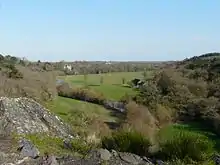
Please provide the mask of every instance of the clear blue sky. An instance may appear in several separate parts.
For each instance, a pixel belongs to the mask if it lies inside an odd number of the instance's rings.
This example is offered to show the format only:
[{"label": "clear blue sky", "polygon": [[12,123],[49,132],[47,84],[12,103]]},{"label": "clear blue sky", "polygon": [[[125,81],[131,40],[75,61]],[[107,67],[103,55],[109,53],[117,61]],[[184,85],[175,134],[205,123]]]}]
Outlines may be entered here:
[{"label": "clear blue sky", "polygon": [[61,0],[0,0],[0,53],[23,57],[33,60],[39,59],[43,61],[76,60],[175,60],[208,52],[220,51],[220,0]]}]

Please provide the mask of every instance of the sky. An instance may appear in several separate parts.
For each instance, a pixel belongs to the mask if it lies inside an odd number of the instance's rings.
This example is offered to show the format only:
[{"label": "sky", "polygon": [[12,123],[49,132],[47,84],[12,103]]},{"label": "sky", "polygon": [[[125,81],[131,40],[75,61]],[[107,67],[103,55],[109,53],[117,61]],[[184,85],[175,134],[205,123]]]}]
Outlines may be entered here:
[{"label": "sky", "polygon": [[126,61],[151,61],[180,60],[189,57],[211,52],[220,52],[220,0],[114,0],[15,0],[0,0],[0,54],[25,57],[31,60],[52,61],[97,60]]}]

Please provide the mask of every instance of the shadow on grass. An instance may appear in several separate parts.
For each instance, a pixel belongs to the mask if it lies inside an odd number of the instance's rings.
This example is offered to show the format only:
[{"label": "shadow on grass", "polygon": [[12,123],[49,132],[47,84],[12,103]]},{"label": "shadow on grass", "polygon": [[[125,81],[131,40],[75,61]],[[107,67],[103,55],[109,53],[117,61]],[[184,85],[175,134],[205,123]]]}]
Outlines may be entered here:
[{"label": "shadow on grass", "polygon": [[183,123],[174,125],[174,128],[179,129],[191,131],[196,132],[202,134],[206,136],[215,143],[215,150],[219,152],[220,152],[220,137],[216,134],[210,130],[210,127],[203,125],[198,122],[191,122],[189,123]]},{"label": "shadow on grass", "polygon": [[121,119],[125,119],[126,115],[125,117],[125,114],[115,110],[111,110],[110,115],[113,117],[115,117],[121,120]]},{"label": "shadow on grass", "polygon": [[90,87],[95,86],[100,86],[100,84],[89,84],[88,86]]},{"label": "shadow on grass", "polygon": [[120,127],[120,123],[114,122],[105,122],[106,125],[107,123],[107,125],[110,129],[114,130]]},{"label": "shadow on grass", "polygon": [[112,85],[121,87],[128,88],[132,88],[128,85],[124,84],[125,85],[121,84],[112,84]]},{"label": "shadow on grass", "polygon": [[121,120],[122,122],[125,118],[125,114],[121,113],[117,111],[111,110],[110,115],[111,116],[117,118],[117,121],[113,122],[105,122],[110,129],[114,130],[120,127],[121,125]]},{"label": "shadow on grass", "polygon": [[58,112],[59,115],[67,116],[68,114],[64,112]]}]

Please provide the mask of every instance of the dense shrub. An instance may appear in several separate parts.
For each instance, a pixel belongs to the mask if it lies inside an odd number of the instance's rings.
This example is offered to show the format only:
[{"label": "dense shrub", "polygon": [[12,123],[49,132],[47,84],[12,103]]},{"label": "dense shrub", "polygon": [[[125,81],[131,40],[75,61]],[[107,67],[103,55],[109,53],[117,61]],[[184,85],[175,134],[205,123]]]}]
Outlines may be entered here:
[{"label": "dense shrub", "polygon": [[153,140],[154,136],[158,129],[158,122],[155,117],[148,109],[147,107],[140,105],[139,105],[134,102],[129,102],[126,106],[127,111],[126,112],[126,116],[125,121],[122,126],[122,127],[127,128],[131,128],[141,133],[146,136],[152,140]]},{"label": "dense shrub", "polygon": [[5,66],[7,67],[5,68],[9,69],[4,73],[9,77],[7,78],[18,79],[22,79],[23,78],[23,74],[14,66],[16,65],[10,64]]},{"label": "dense shrub", "polygon": [[159,155],[165,159],[169,160],[176,159],[180,159],[182,160],[186,159],[190,159],[194,161],[202,161],[207,159],[213,152],[214,143],[208,139],[209,138],[205,136],[194,132],[182,129],[177,130],[168,128],[164,129],[162,129],[159,134],[159,142],[160,150]]},{"label": "dense shrub", "polygon": [[206,97],[207,95],[207,87],[206,83],[199,82],[195,83],[197,82],[189,82],[187,86],[189,90],[193,95],[197,96],[201,96]]},{"label": "dense shrub", "polygon": [[166,72],[163,71],[163,72],[159,74],[157,82],[157,86],[159,90],[160,90],[163,95],[167,95],[170,91],[173,85],[173,83],[169,76],[168,76]]},{"label": "dense shrub", "polygon": [[150,106],[155,106],[158,101],[159,97],[158,98],[159,94],[159,91],[156,86],[153,82],[146,82],[146,84],[141,88],[140,89],[139,93],[133,98],[137,103],[145,105],[149,107]]},{"label": "dense shrub", "polygon": [[110,150],[113,149],[117,151],[124,152],[128,152],[133,153],[138,155],[142,155],[146,156],[149,155],[149,148],[151,145],[151,144],[148,138],[142,134],[136,131],[130,130],[120,130],[115,132],[109,137],[104,137],[102,140],[102,147],[103,147]]},{"label": "dense shrub", "polygon": [[105,98],[102,94],[91,90],[92,89],[82,88],[70,88],[68,84],[66,83],[63,84],[58,86],[57,87],[58,95],[61,96],[75,99],[89,102],[102,105],[104,104]]},{"label": "dense shrub", "polygon": [[56,88],[59,96],[67,97],[71,97],[72,93],[71,90],[72,92],[72,90],[69,85],[68,83],[64,82],[64,83],[57,85],[57,87]]},{"label": "dense shrub", "polygon": [[219,86],[220,84],[219,83],[213,84],[215,83],[209,83],[208,87],[207,91],[208,89],[208,91],[207,97],[213,97],[211,96],[218,98],[220,98],[220,90]]},{"label": "dense shrub", "polygon": [[76,88],[78,89],[73,89],[72,92],[72,98],[74,98],[86,101],[93,103],[99,104],[103,104],[105,100],[104,96],[100,93],[93,91],[89,89],[81,88]]}]

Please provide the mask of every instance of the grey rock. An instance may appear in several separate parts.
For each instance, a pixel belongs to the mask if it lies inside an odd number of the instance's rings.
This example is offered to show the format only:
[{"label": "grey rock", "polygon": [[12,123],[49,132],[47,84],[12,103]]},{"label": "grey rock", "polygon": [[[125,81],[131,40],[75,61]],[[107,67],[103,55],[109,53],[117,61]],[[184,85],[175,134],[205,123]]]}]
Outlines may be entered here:
[{"label": "grey rock", "polygon": [[19,142],[19,146],[18,150],[19,150],[21,155],[25,157],[30,157],[34,159],[37,159],[35,158],[39,157],[40,152],[39,151],[30,141],[25,139],[21,139]]},{"label": "grey rock", "polygon": [[220,155],[216,154],[214,155],[213,156],[213,161],[214,161],[216,165],[220,165]]},{"label": "grey rock", "polygon": [[65,83],[65,81],[61,79],[57,79],[56,82],[57,87],[59,85],[61,85]]},{"label": "grey rock", "polygon": [[6,135],[12,133],[10,132],[15,132],[18,134],[24,134],[45,133],[49,133],[62,137],[71,137],[69,133],[68,127],[62,122],[60,118],[55,115],[38,103],[31,99],[20,97],[22,98],[14,98],[0,97],[0,135]]},{"label": "grey rock", "polygon": [[112,155],[116,157],[117,155],[118,157],[118,155],[117,151],[113,150],[111,150]]},{"label": "grey rock", "polygon": [[143,161],[146,163],[144,164],[153,165],[152,160],[148,159],[150,158],[144,157],[143,156]]},{"label": "grey rock", "polygon": [[140,157],[137,155],[136,155],[129,153],[119,153],[120,158],[124,161],[130,163],[134,165],[136,165],[140,164],[141,160],[142,161],[141,157]]},{"label": "grey rock", "polygon": [[20,164],[23,162],[27,159],[29,158],[25,157],[22,157],[24,158],[20,157],[20,156],[19,154],[11,153],[6,153],[8,154],[4,153],[1,153],[0,164],[2,165],[6,165],[13,164],[11,165],[17,164],[15,165]]},{"label": "grey rock", "polygon": [[106,161],[110,160],[111,156],[112,156],[110,152],[108,150],[104,149],[99,149],[100,156],[102,160]]},{"label": "grey rock", "polygon": [[70,156],[56,157],[52,155],[47,155],[40,157],[36,159],[32,159],[29,157],[24,157],[22,158],[15,154],[7,155],[7,154],[2,156],[7,157],[3,163],[1,162],[0,164],[9,165],[60,165],[100,165],[104,164],[109,165],[151,165],[155,164],[151,162],[150,159],[146,158],[142,158],[134,154],[118,152],[116,156],[115,156],[107,150],[103,149],[99,149],[97,150],[92,150],[87,156],[83,158]]},{"label": "grey rock", "polygon": [[4,161],[4,160],[7,156],[4,152],[0,152],[0,162]]},{"label": "grey rock", "polygon": [[40,165],[59,165],[58,161],[57,161],[55,156],[46,156],[42,158],[38,163]]},{"label": "grey rock", "polygon": [[71,139],[64,139],[63,142],[63,147],[66,149],[72,150],[73,148],[72,144],[70,140]]}]

